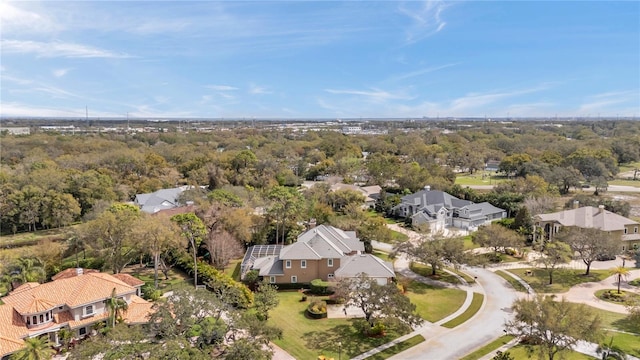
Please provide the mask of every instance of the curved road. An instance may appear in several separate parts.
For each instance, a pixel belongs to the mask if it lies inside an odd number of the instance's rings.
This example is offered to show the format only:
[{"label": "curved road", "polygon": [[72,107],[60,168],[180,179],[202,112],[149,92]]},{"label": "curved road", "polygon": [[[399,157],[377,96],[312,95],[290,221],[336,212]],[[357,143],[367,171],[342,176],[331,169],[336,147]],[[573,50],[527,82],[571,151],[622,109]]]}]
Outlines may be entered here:
[{"label": "curved road", "polygon": [[426,341],[390,358],[395,360],[428,359],[455,359],[460,358],[502,335],[505,322],[510,319],[511,313],[510,307],[518,295],[505,280],[488,270],[477,268],[467,268],[466,273],[477,277],[476,281],[484,290],[485,297],[483,305],[479,312],[470,320],[452,329],[449,329],[435,325],[426,327],[422,333]]}]

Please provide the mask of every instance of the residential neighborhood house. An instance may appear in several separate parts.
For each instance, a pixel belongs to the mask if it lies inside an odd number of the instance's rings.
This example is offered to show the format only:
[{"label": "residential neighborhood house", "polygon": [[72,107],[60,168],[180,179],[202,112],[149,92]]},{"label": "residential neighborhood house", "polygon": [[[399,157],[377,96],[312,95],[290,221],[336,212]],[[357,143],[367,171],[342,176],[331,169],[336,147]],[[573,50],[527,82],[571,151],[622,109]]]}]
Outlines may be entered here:
[{"label": "residential neighborhood house", "polygon": [[278,284],[310,283],[313,279],[321,279],[325,281],[337,281],[344,278],[354,278],[365,272],[368,277],[376,279],[379,284],[389,284],[395,277],[393,265],[370,254],[364,253],[364,243],[357,238],[355,232],[342,230],[331,226],[321,225],[311,229],[300,235],[295,243],[286,246],[278,245],[256,245],[248,249],[241,266],[244,277],[249,270],[256,270],[261,278],[266,279],[271,283]]},{"label": "residential neighborhood house", "polygon": [[94,324],[107,320],[110,314],[106,304],[115,288],[115,296],[126,301],[128,308],[124,315],[124,322],[130,324],[147,323],[152,304],[139,297],[141,287],[145,283],[127,274],[110,275],[105,273],[78,268],[65,270],[53,277],[53,281],[44,284],[34,283],[26,283],[18,287],[1,299],[3,303],[0,307],[0,359],[5,360],[12,354],[24,347],[24,339],[43,336],[47,337],[53,346],[60,346],[59,331],[63,329],[71,330],[75,339],[81,339],[90,333]]},{"label": "residential neighborhood house", "polygon": [[534,236],[542,236],[547,240],[552,240],[562,227],[569,227],[592,228],[607,232],[621,240],[621,251],[631,250],[640,248],[640,240],[639,223],[630,219],[606,210],[603,204],[597,208],[592,206],[579,207],[577,201],[572,209],[546,214],[541,214],[534,216]]},{"label": "residential neighborhood house", "polygon": [[412,225],[427,224],[432,234],[442,232],[445,228],[452,227],[468,230],[473,230],[480,226],[499,219],[506,218],[507,215],[505,210],[495,207],[487,202],[477,203],[467,200],[463,200],[442,191],[434,190],[430,190],[430,186],[426,186],[424,190],[402,197],[400,203],[392,209],[395,215],[400,217],[411,218]]},{"label": "residential neighborhood house", "polygon": [[141,211],[151,214],[166,210],[177,208],[185,205],[179,201],[180,196],[184,191],[192,188],[192,186],[186,185],[179,187],[159,190],[152,193],[138,194],[135,197],[134,204],[140,207]]}]

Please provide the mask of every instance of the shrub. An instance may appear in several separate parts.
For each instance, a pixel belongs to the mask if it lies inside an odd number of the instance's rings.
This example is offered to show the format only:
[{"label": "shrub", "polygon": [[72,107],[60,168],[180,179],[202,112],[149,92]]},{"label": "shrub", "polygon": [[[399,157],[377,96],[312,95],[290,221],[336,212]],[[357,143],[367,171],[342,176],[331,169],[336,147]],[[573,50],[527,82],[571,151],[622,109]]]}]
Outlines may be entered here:
[{"label": "shrub", "polygon": [[311,281],[310,286],[310,291],[312,294],[319,295],[324,295],[328,293],[328,291],[329,283],[321,280],[322,279],[315,279]]},{"label": "shrub", "polygon": [[309,316],[315,319],[326,318],[327,316],[327,307],[326,302],[320,300],[314,299],[315,300],[311,301],[307,308],[307,312]]},{"label": "shrub", "polygon": [[617,291],[613,290],[608,290],[610,291],[603,292],[601,296],[603,299],[615,302],[624,302],[625,300],[625,294],[623,293],[618,294]]},{"label": "shrub", "polygon": [[515,256],[517,255],[517,251],[515,249],[511,248],[506,248],[505,250],[505,254],[511,256]]},{"label": "shrub", "polygon": [[161,292],[160,291],[155,289],[152,285],[148,284],[147,284],[142,287],[142,293],[143,297],[145,300],[156,301],[160,298],[161,294]]},{"label": "shrub", "polygon": [[378,336],[382,336],[385,335],[386,326],[381,322],[377,322],[374,326],[369,328],[367,335],[374,337]]}]

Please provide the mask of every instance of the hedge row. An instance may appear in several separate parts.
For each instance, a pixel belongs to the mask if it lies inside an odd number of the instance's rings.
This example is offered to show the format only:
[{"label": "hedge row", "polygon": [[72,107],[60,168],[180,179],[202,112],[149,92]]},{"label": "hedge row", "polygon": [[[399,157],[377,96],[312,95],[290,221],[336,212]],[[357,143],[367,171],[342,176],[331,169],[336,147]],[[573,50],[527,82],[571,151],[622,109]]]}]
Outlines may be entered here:
[{"label": "hedge row", "polygon": [[[253,303],[253,294],[249,288],[242,283],[236,281],[231,277],[221,272],[214,267],[202,261],[198,261],[198,283],[207,284],[213,291],[228,290],[236,290],[240,293],[238,307],[247,308]],[[189,274],[193,274],[193,260],[188,254],[184,254],[176,260],[176,265]]]}]

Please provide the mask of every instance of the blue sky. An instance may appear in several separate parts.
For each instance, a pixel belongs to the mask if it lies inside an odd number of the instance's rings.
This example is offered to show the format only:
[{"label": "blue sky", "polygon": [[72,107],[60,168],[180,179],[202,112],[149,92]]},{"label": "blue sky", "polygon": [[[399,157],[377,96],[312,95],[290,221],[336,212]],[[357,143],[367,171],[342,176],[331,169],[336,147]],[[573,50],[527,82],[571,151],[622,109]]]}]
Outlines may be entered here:
[{"label": "blue sky", "polygon": [[237,1],[49,2],[5,2],[0,3],[1,49],[1,116],[84,116],[86,106],[91,117],[137,117],[278,118],[441,117],[610,116],[640,116],[640,1],[533,1],[454,1],[321,1],[241,2]]}]

